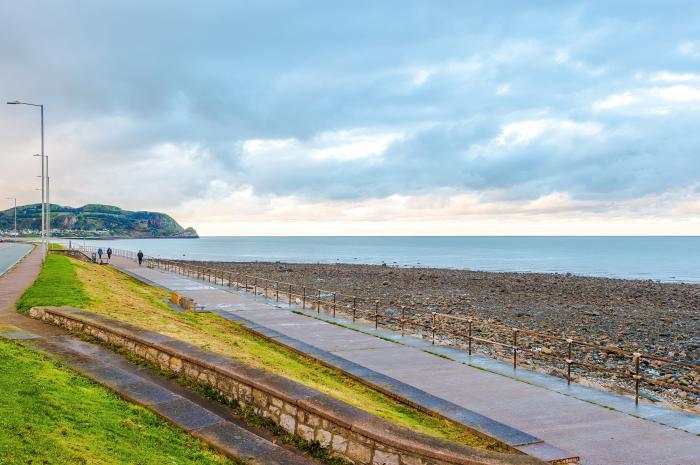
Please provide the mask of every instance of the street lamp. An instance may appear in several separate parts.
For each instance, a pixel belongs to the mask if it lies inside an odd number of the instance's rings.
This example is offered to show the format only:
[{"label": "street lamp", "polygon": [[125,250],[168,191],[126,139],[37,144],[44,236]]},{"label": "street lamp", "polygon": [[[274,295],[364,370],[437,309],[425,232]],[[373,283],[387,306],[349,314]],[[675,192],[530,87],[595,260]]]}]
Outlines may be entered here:
[{"label": "street lamp", "polygon": [[17,236],[18,231],[17,230],[17,201],[16,197],[5,197],[7,198],[5,199],[14,200],[14,227],[15,233]]},{"label": "street lamp", "polygon": [[45,228],[45,203],[44,190],[45,184],[44,161],[44,104],[35,104],[16,100],[14,101],[8,101],[7,104],[12,105],[26,105],[40,108],[41,124],[41,143],[42,171],[42,246],[43,248],[42,261],[45,259],[48,247],[47,246]]},{"label": "street lamp", "polygon": [[33,156],[37,157],[41,157],[41,177],[42,181],[41,186],[41,194],[42,198],[41,207],[41,229],[42,249],[43,253],[42,258],[46,256],[45,227],[45,173],[44,168],[45,164],[44,159],[44,155],[40,154],[34,154]]},{"label": "street lamp", "polygon": [[46,174],[46,230],[46,238],[47,246],[50,246],[51,232],[51,214],[50,191],[50,187],[49,164],[48,162],[49,156],[45,154]]}]

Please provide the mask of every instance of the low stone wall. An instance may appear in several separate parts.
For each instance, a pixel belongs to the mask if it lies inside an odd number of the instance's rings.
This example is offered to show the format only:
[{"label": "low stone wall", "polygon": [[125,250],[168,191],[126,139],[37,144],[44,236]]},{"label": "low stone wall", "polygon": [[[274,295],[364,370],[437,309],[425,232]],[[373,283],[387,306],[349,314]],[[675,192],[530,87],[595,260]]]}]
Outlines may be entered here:
[{"label": "low stone wall", "polygon": [[77,250],[71,249],[55,249],[50,251],[49,253],[62,255],[66,256],[86,262],[92,262],[91,258],[86,255],[82,252]]},{"label": "low stone wall", "polygon": [[355,464],[372,465],[412,465],[543,464],[539,460],[523,455],[511,455],[470,448],[427,436],[393,424],[298,383],[229,358],[206,351],[187,343],[102,316],[71,308],[37,307],[30,310],[31,316],[71,330],[95,337],[109,344],[126,350],[190,381],[213,388],[229,401],[236,401],[243,406],[252,408],[255,413],[272,420],[288,432],[299,436],[308,441],[317,441],[334,454]]}]

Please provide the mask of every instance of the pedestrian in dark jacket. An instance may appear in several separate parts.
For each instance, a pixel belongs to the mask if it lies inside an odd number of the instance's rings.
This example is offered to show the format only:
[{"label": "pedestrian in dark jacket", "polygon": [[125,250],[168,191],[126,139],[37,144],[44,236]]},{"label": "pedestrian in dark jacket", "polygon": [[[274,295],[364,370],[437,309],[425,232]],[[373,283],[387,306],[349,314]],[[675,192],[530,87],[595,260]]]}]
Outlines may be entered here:
[{"label": "pedestrian in dark jacket", "polygon": [[139,266],[143,265],[142,264],[142,263],[144,255],[142,251],[140,249],[137,255]]},{"label": "pedestrian in dark jacket", "polygon": [[112,259],[111,258],[112,253],[112,249],[110,248],[108,248],[107,251],[108,260]]},{"label": "pedestrian in dark jacket", "polygon": [[102,248],[98,248],[98,249],[97,253],[100,260],[102,259],[103,254],[103,250]]}]

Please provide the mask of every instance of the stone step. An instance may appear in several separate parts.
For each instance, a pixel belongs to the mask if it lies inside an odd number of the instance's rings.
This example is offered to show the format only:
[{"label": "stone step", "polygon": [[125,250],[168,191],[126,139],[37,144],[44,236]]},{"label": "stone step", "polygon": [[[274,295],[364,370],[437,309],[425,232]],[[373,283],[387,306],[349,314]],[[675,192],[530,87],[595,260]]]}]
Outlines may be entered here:
[{"label": "stone step", "polygon": [[59,356],[69,366],[84,376],[110,389],[128,401],[142,406],[156,413],[170,422],[202,440],[211,447],[230,457],[242,460],[254,459],[256,463],[275,465],[313,465],[317,462],[297,452],[280,446],[227,419],[222,413],[222,409],[209,409],[164,386],[165,382],[157,383],[142,374],[144,369],[130,364],[119,356],[99,345],[85,342],[69,336],[55,336],[55,337],[35,339],[32,343],[40,350]]}]

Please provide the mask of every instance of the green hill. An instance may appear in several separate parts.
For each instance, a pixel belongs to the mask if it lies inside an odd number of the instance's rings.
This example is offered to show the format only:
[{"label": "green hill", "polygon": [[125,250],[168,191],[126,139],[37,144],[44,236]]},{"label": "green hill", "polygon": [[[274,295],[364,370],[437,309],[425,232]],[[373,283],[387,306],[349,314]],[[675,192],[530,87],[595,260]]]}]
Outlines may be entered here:
[{"label": "green hill", "polygon": [[[184,228],[168,215],[163,213],[143,211],[128,211],[114,206],[95,204],[89,204],[79,208],[75,208],[51,204],[51,222],[52,234],[56,236],[101,236],[139,238],[156,237],[181,237],[194,238],[198,237],[197,232],[192,228]],[[17,229],[24,234],[41,231],[41,204],[32,204],[17,207]],[[0,230],[14,230],[14,208],[0,212]]]}]

